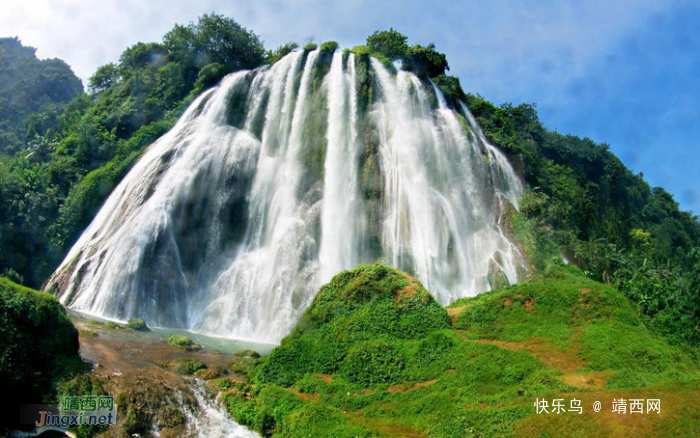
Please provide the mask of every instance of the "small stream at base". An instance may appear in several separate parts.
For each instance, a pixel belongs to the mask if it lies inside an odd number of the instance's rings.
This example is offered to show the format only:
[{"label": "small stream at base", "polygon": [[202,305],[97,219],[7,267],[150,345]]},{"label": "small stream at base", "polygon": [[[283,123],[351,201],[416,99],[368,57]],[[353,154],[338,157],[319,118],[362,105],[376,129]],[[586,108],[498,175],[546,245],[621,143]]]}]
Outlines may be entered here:
[{"label": "small stream at base", "polygon": [[203,387],[204,381],[196,378],[192,386],[192,394],[195,398],[199,406],[199,410],[195,411],[185,404],[181,404],[181,408],[186,420],[187,427],[186,438],[259,438],[258,434],[235,422],[222,404],[220,393],[215,399]]}]

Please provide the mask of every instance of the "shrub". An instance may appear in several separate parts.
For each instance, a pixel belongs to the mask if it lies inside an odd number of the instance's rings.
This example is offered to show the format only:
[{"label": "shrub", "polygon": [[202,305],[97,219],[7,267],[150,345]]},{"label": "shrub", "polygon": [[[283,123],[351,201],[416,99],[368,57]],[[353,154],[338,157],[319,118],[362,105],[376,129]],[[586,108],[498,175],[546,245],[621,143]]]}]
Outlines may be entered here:
[{"label": "shrub", "polygon": [[321,44],[320,50],[321,54],[331,54],[335,52],[338,46],[338,43],[334,41],[328,41]]},{"label": "shrub", "polygon": [[197,359],[190,359],[188,360],[178,360],[175,362],[174,371],[179,374],[188,375],[194,374],[198,371],[203,369],[207,369],[207,366],[201,361]]},{"label": "shrub", "polygon": [[184,348],[188,351],[197,351],[202,349],[202,346],[193,341],[186,336],[182,335],[173,335],[168,338],[168,342],[172,345]]},{"label": "shrub", "polygon": [[144,320],[139,318],[130,318],[127,323],[127,327],[138,331],[148,331],[149,329]]},{"label": "shrub", "polygon": [[249,349],[245,349],[243,350],[239,350],[235,352],[234,351],[234,355],[238,357],[242,357],[255,358],[255,359],[260,358],[260,354],[257,352],[253,350]]}]

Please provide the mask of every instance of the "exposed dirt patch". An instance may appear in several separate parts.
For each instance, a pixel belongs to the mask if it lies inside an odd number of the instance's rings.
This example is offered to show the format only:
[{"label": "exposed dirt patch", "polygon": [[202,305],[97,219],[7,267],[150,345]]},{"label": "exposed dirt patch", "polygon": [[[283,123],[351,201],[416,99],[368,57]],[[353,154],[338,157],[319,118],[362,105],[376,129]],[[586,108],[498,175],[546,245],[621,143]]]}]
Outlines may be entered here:
[{"label": "exposed dirt patch", "polygon": [[332,375],[319,373],[314,373],[313,376],[318,378],[326,383],[332,383],[333,379]]},{"label": "exposed dirt patch", "polygon": [[523,305],[527,311],[532,313],[534,310],[534,301],[530,298],[529,298],[524,301]]},{"label": "exposed dirt patch", "polygon": [[451,319],[452,323],[456,322],[458,316],[461,312],[463,310],[468,306],[465,305],[451,308],[447,308],[446,310],[448,314]]},{"label": "exposed dirt patch", "polygon": [[416,287],[412,285],[403,288],[397,291],[395,297],[395,301],[399,302],[404,298],[413,298],[415,295],[416,291]]},{"label": "exposed dirt patch", "polygon": [[412,276],[407,273],[401,271],[401,274],[413,285],[418,286],[419,284],[418,280],[416,279]]},{"label": "exposed dirt patch", "polygon": [[578,289],[581,294],[586,294],[592,291],[591,290],[590,288],[583,288],[583,287]]},{"label": "exposed dirt patch", "polygon": [[286,391],[294,394],[299,397],[302,401],[306,401],[313,400],[313,401],[318,400],[318,395],[314,394],[303,393],[298,390],[294,388],[281,388]]},{"label": "exposed dirt patch", "polygon": [[398,305],[405,298],[413,298],[421,284],[413,277],[406,273],[402,272],[402,274],[411,284],[400,289],[394,294],[394,299]]},{"label": "exposed dirt patch", "polygon": [[385,420],[381,418],[371,417],[366,417],[361,411],[343,411],[344,414],[347,415],[352,422],[358,424],[380,436],[385,436],[411,438],[427,438],[427,436],[420,431],[414,428]]},{"label": "exposed dirt patch", "polygon": [[513,301],[513,299],[509,297],[505,297],[507,298],[504,298],[503,303],[505,307],[510,307],[512,305]]},{"label": "exposed dirt patch", "polygon": [[471,340],[458,331],[456,331],[462,338],[470,342],[475,342],[483,344],[495,345],[499,347],[514,350],[522,350],[527,351],[532,354],[539,360],[547,366],[562,372],[569,373],[574,372],[586,366],[574,351],[563,351],[555,347],[549,343],[539,338],[534,338],[524,341],[517,342],[486,339]]},{"label": "exposed dirt patch", "polygon": [[432,380],[410,384],[406,383],[400,384],[395,385],[388,388],[388,393],[398,393],[410,391],[420,388],[429,386],[435,384],[437,381],[437,379],[432,379]]},{"label": "exposed dirt patch", "polygon": [[556,378],[571,386],[581,389],[600,389],[606,386],[608,381],[608,378],[611,373],[610,371],[599,371],[601,372],[579,373],[565,374]]}]

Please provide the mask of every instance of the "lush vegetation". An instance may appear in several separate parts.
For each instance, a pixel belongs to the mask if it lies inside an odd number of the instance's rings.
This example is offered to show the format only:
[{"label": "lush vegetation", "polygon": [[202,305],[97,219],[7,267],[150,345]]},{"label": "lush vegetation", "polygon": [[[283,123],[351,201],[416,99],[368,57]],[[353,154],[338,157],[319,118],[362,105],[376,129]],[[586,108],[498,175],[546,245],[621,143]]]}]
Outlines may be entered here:
[{"label": "lush vegetation", "polygon": [[48,131],[54,129],[57,118],[67,103],[83,91],[82,84],[65,62],[59,59],[38,60],[35,54],[36,48],[23,46],[17,38],[0,38],[0,155],[11,155],[33,143],[36,135],[43,135]]},{"label": "lush vegetation", "polygon": [[[125,50],[117,63],[110,63],[99,68],[89,81],[90,94],[80,94],[61,111],[54,105],[42,106],[45,98],[28,94],[33,103],[25,111],[33,111],[24,142],[16,143],[20,151],[12,157],[0,157],[0,202],[3,206],[0,216],[0,272],[19,282],[35,287],[43,283],[96,213],[105,198],[132,166],[145,147],[167,131],[193,97],[231,71],[257,67],[266,61],[266,53],[258,36],[228,18],[213,14],[202,16],[196,24],[178,25],[165,35],[162,43],[139,43]],[[61,61],[40,61],[46,73],[37,74],[36,79],[42,83],[27,88],[31,90],[56,90],[64,100],[72,98],[80,88],[70,96],[58,82],[71,82],[59,75]],[[32,57],[34,49],[21,47],[16,40],[3,40],[2,45]],[[12,107],[0,97],[0,108],[11,112]],[[18,60],[16,70],[24,68]],[[18,55],[4,62],[19,59]]]},{"label": "lush vegetation", "polygon": [[[570,436],[596,436],[625,435],[636,427],[592,411],[593,400],[601,400],[608,412],[613,398],[662,397],[674,394],[673,416],[638,418],[644,425],[639,436],[693,436],[693,407],[683,407],[680,399],[692,404],[700,389],[697,362],[646,325],[631,302],[613,288],[585,277],[579,269],[559,263],[533,276],[529,282],[453,303],[447,310],[439,306],[418,282],[406,274],[381,265],[364,266],[340,274],[322,288],[294,331],[249,373],[249,384],[222,385],[227,405],[237,420],[268,436],[290,437],[305,436],[363,437],[378,436],[446,437],[481,436],[544,436],[548,433]],[[559,399],[564,393],[568,400],[582,400],[583,415],[537,416],[533,404],[536,398]]]},{"label": "lush vegetation", "polygon": [[169,343],[174,346],[181,347],[188,351],[197,351],[202,349],[202,346],[192,340],[186,336],[182,335],[173,335],[168,338]]},{"label": "lush vegetation", "polygon": [[445,70],[449,70],[449,66],[445,55],[435,50],[435,45],[432,43],[425,47],[419,44],[412,46],[407,45],[407,37],[392,28],[387,31],[377,31],[367,38],[366,45],[372,55],[382,60],[395,61],[400,61],[403,69],[408,71],[412,71],[421,78],[434,78],[445,74]]},{"label": "lush vegetation", "polygon": [[130,318],[127,323],[127,327],[138,331],[148,331],[149,329],[147,325],[143,319],[137,318]]},{"label": "lush vegetation", "polygon": [[[18,285],[0,276],[0,355],[0,385],[8,396],[12,396],[13,404],[18,405],[22,403],[32,404],[54,402],[56,385],[65,377],[77,373],[83,369],[83,365],[78,354],[78,332],[68,318],[65,311],[56,298],[46,292],[38,292]],[[17,422],[17,409],[7,409],[0,417],[0,433],[4,426]]]},{"label": "lush vegetation", "polygon": [[[698,216],[681,210],[671,194],[660,187],[650,187],[641,174],[634,174],[611,152],[607,144],[597,144],[589,139],[549,131],[539,122],[535,105],[526,104],[514,105],[507,103],[497,107],[480,96],[464,93],[458,78],[442,74],[432,79],[443,91],[449,104],[458,110],[465,103],[491,142],[499,146],[507,155],[527,184],[528,190],[514,219],[521,231],[520,237],[539,249],[530,254],[534,269],[542,270],[550,263],[564,258],[583,269],[589,277],[614,286],[637,304],[637,311],[657,328],[677,341],[689,342],[697,347],[700,343],[700,224]],[[395,41],[399,39],[395,32],[385,32],[387,39]],[[378,50],[393,53],[387,46],[380,46]]]},{"label": "lush vegetation", "polygon": [[[233,371],[249,374],[247,385],[222,379],[226,403],[238,420],[269,436],[526,436],[554,434],[616,436],[630,427],[587,415],[559,417],[533,415],[533,398],[571,394],[589,406],[595,398],[667,397],[673,404],[673,417],[639,418],[648,436],[691,435],[695,432],[692,406],[698,394],[697,347],[700,343],[700,225],[696,216],[682,211],[668,192],[651,186],[624,166],[605,145],[544,129],[532,104],[494,106],[478,95],[465,94],[457,78],[447,76],[448,59],[431,44],[410,46],[406,36],[392,29],[373,33],[363,46],[354,47],[359,105],[358,131],[362,134],[361,189],[368,210],[369,234],[378,242],[377,218],[382,207],[378,146],[369,113],[376,91],[369,59],[374,56],[393,70],[395,64],[439,86],[454,109],[465,103],[492,142],[504,150],[529,186],[519,212],[512,212],[512,230],[531,264],[533,275],[518,285],[454,303],[446,310],[411,276],[376,264],[340,274],[320,292],[295,329],[270,356],[259,360],[256,352],[242,351]],[[0,272],[13,280],[36,287],[42,284],[146,146],[167,131],[194,97],[232,71],[273,63],[300,46],[292,42],[266,52],[258,36],[227,17],[204,14],[196,23],[175,26],[159,43],[139,43],[125,50],[118,61],[100,67],[90,79],[87,95],[66,64],[59,60],[40,61],[16,39],[0,39]],[[8,392],[26,395],[29,402],[51,397],[58,379],[79,369],[76,332],[55,299],[0,278],[1,382]],[[319,109],[304,124],[319,135],[304,139],[303,165],[313,181],[322,178],[327,111],[321,86],[338,43],[331,41],[303,46],[304,53],[320,48],[309,104]],[[101,394],[103,389],[84,374],[61,386],[66,394]],[[177,362],[175,370],[183,374],[203,373],[204,363],[192,360]],[[188,350],[202,348],[186,337],[174,336],[169,341]],[[128,322],[133,329],[147,328],[141,319]]]},{"label": "lush vegetation", "polygon": [[[495,107],[478,96],[467,95],[465,101],[491,140],[503,148],[520,169],[528,184],[528,192],[520,205],[522,214],[517,220],[528,222],[537,239],[552,240],[558,247],[557,259],[562,255],[586,271],[590,277],[613,285],[635,302],[639,313],[651,319],[652,323],[668,334],[674,334],[697,345],[700,340],[700,282],[698,276],[700,265],[700,224],[696,215],[680,211],[678,204],[668,192],[658,187],[651,188],[640,175],[635,175],[604,145],[599,145],[589,140],[545,130],[538,119],[534,106],[527,105]],[[546,260],[536,260],[538,269],[543,269]]]}]

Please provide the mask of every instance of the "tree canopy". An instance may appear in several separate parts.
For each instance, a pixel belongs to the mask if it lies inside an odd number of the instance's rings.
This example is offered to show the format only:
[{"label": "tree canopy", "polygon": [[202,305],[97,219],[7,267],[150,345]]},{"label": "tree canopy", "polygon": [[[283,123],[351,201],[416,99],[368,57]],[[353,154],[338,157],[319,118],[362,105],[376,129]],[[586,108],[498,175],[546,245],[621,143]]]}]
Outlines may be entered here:
[{"label": "tree canopy", "polygon": [[[21,149],[32,137],[28,130],[39,130],[43,133],[54,127],[55,113],[60,112],[63,105],[83,91],[82,84],[65,62],[59,59],[51,59],[39,60],[36,56],[36,48],[23,46],[18,38],[0,38],[0,154],[11,154]],[[43,120],[36,119],[29,120],[32,113],[42,112],[46,115]]]},{"label": "tree canopy", "polygon": [[396,61],[400,61],[404,70],[413,72],[421,78],[434,78],[445,74],[445,71],[449,70],[449,66],[445,55],[436,50],[434,43],[430,43],[425,47],[419,44],[410,47],[407,43],[408,38],[396,30],[391,28],[387,31],[376,31],[366,39],[366,46],[372,55],[381,59],[392,62]]}]

